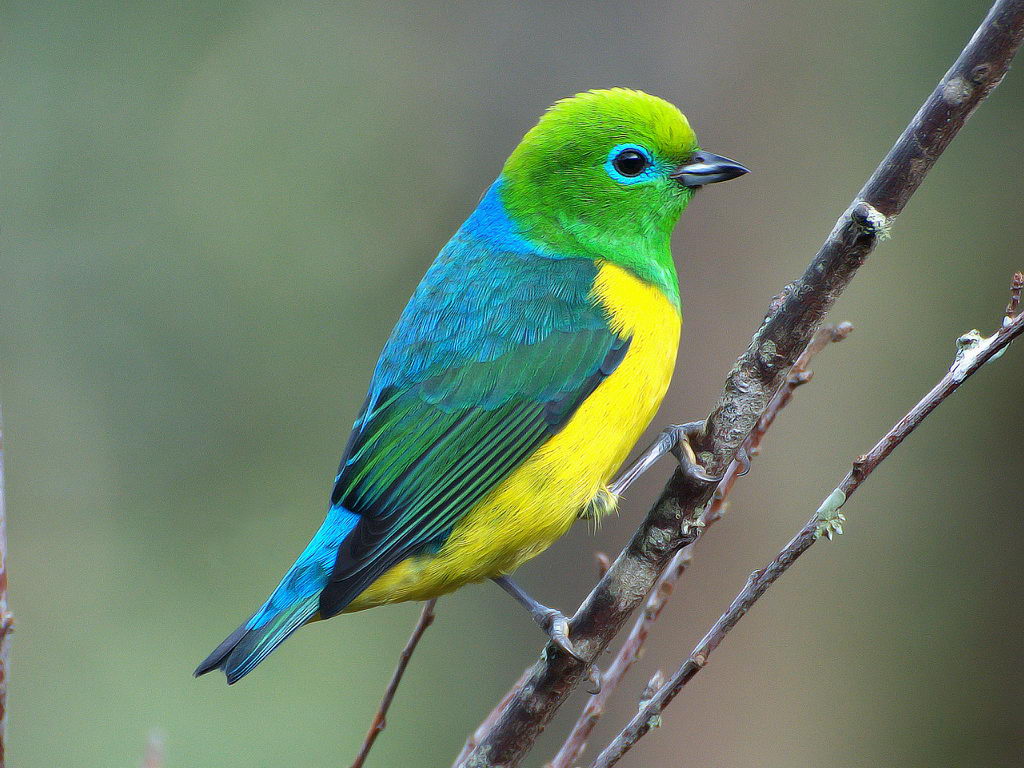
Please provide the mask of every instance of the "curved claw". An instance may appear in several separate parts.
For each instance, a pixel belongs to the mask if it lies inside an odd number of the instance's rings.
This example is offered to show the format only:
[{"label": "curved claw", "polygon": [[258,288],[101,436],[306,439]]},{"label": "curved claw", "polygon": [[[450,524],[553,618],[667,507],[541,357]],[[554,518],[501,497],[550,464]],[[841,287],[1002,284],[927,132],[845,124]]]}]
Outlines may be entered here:
[{"label": "curved claw", "polygon": [[681,459],[682,470],[687,477],[696,482],[711,485],[717,485],[724,477],[723,475],[715,476],[710,475],[701,468],[699,464],[690,462],[683,462]]},{"label": "curved claw", "polygon": [[703,430],[705,422],[697,421],[675,426],[674,429],[677,436],[676,445],[672,448],[672,452],[680,463],[681,470],[691,481],[701,484],[714,485],[720,483],[724,476],[713,476],[707,473],[700,464],[697,459],[691,443]]},{"label": "curved claw", "polygon": [[740,472],[737,475],[741,477],[747,475],[751,467],[751,456],[746,444],[745,442],[737,451],[734,460],[738,463],[741,468]]},{"label": "curved claw", "polygon": [[555,609],[548,609],[540,623],[552,642],[563,651],[578,661],[586,662],[577,652],[569,637],[570,628],[568,619],[559,611]]}]

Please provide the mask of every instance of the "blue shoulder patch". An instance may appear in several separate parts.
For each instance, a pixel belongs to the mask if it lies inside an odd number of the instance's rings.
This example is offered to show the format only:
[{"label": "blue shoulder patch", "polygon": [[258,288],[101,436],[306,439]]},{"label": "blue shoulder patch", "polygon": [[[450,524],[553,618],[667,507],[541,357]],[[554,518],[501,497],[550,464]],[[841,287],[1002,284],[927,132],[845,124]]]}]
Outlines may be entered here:
[{"label": "blue shoulder patch", "polygon": [[477,207],[456,234],[455,238],[464,235],[474,239],[487,241],[492,248],[518,254],[528,253],[538,255],[553,256],[542,247],[523,237],[509,216],[501,198],[501,189],[504,181],[500,176],[483,195]]},{"label": "blue shoulder patch", "polygon": [[[447,371],[460,371],[459,376],[474,376],[473,364],[487,364],[521,348],[539,345],[554,334],[606,336],[609,322],[603,310],[592,301],[591,292],[599,267],[590,258],[552,257],[518,234],[500,201],[501,178],[487,190],[476,210],[439,253],[410,300],[384,348],[373,375],[367,405],[355,427],[357,432],[387,400],[384,393],[397,387],[401,392],[435,379],[449,395],[469,395],[468,389],[435,378]],[[512,379],[504,383],[495,381],[491,393],[479,391],[485,384],[478,379],[479,406],[497,408],[511,396],[546,396],[541,390],[516,382],[515,369],[502,371]],[[465,405],[463,397],[454,397],[448,404]],[[572,350],[566,348],[563,352],[572,359]],[[425,399],[434,399],[424,391]]]}]

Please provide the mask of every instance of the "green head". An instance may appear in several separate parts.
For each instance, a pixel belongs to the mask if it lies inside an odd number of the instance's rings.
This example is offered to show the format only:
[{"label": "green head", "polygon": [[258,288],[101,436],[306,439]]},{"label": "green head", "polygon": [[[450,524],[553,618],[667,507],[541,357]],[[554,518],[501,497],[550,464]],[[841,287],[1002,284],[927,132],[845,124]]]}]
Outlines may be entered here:
[{"label": "green head", "polygon": [[747,169],[725,158],[701,151],[694,133],[685,116],[673,104],[639,91],[616,88],[590,91],[556,102],[524,137],[504,166],[501,198],[509,215],[527,238],[558,254],[591,256],[614,262],[664,289],[673,298],[678,299],[678,288],[669,245],[672,228],[699,186],[745,174]]}]

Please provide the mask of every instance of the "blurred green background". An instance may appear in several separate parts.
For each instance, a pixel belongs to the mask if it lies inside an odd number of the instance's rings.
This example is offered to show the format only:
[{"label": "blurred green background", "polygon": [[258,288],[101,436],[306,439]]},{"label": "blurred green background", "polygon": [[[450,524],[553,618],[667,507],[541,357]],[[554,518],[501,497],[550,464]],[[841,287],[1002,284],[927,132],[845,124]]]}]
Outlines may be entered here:
[{"label": "blurred green background", "polygon": [[[751,176],[704,192],[685,216],[675,242],[687,320],[677,376],[658,423],[704,415],[772,295],[801,271],[841,211],[981,21],[987,2],[735,2],[379,4],[375,3],[137,2],[4,3],[0,356],[7,459],[12,603],[17,616],[10,689],[9,761],[12,766],[137,766],[151,729],[166,735],[167,767],[344,766],[351,760],[418,609],[410,604],[338,619],[300,632],[239,686],[189,676],[196,663],[264,598],[320,521],[340,451],[383,339],[433,255],[471,209],[521,135],[551,101],[589,87],[638,86],[680,104],[708,148],[749,164]],[[1021,402],[1024,348],[973,378],[879,471],[849,506],[847,536],[813,550],[738,627],[655,732],[623,766],[988,766],[1016,764],[1024,750]],[[692,572],[598,734],[602,742],[626,720],[653,669],[674,667],[743,583],[801,525],[848,465],[946,371],[957,334],[996,327],[1011,270],[1023,266],[1024,72],[1014,70],[963,131],[834,313],[858,330],[828,353],[768,439],[763,456],[735,491],[730,515],[705,539]],[[541,648],[541,636],[525,615],[492,585],[478,585],[443,600],[369,763],[375,766],[445,766],[483,714]],[[594,550],[618,551],[668,472],[661,466],[594,537],[584,524],[519,574],[541,600],[571,610],[594,579]],[[530,759],[533,767],[547,760],[582,700],[577,695]]]}]

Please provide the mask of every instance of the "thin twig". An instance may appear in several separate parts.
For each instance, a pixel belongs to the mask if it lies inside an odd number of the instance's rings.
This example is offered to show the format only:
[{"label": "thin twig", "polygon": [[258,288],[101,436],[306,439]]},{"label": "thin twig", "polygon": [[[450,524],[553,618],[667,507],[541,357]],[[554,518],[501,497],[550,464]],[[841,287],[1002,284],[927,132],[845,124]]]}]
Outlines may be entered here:
[{"label": "thin twig", "polygon": [[603,714],[608,701],[628,671],[640,657],[647,638],[672,593],[675,583],[689,566],[692,559],[691,547],[686,547],[675,555],[669,566],[660,578],[626,639],[612,662],[602,676],[602,687],[597,693],[590,696],[575,724],[556,755],[546,768],[570,768],[582,753],[594,728]]},{"label": "thin twig", "polygon": [[[678,580],[690,564],[693,547],[692,543],[678,552],[658,580],[645,605],[615,657],[602,677],[602,686],[599,692],[590,696],[579,717],[558,752],[546,768],[571,768],[582,753],[595,726],[603,714],[608,701],[627,672],[640,657],[646,640],[670,597]],[[752,458],[759,453],[762,440],[779,413],[790,401],[796,389],[811,379],[812,374],[808,366],[813,358],[828,345],[845,339],[853,329],[851,323],[845,323],[826,325],[816,333],[790,371],[784,384],[779,390],[747,439],[744,447]],[[733,461],[715,492],[713,500],[700,520],[707,529],[722,516],[728,495],[741,473],[741,462]]]},{"label": "thin twig", "polygon": [[6,515],[5,501],[3,435],[2,414],[0,412],[0,768],[5,766],[7,702],[6,698],[9,667],[10,636],[13,628],[13,617],[9,610],[8,601],[8,580],[6,567],[7,559]]},{"label": "thin twig", "polygon": [[845,516],[839,511],[851,496],[870,475],[921,423],[925,418],[969,377],[1001,352],[1010,342],[1024,331],[1024,315],[1017,315],[990,337],[984,339],[975,330],[959,338],[956,359],[943,379],[880,439],[871,450],[854,461],[851,469],[801,530],[765,568],[754,572],[726,611],[697,645],[686,660],[619,734],[591,764],[591,768],[610,768],[642,737],[658,724],[664,709],[680,691],[706,664],[710,655],[724,639],[726,635],[780,576],[808,549],[820,538],[841,534]]},{"label": "thin twig", "polygon": [[[1024,0],[997,0],[978,30],[838,222],[801,278],[789,286],[770,308],[766,318],[729,375],[721,399],[706,421],[703,438],[697,441],[698,458],[709,474],[724,473],[786,375],[833,305],[935,163],[974,110],[1003,78],[1024,36]],[[631,540],[575,614],[571,623],[572,642],[583,660],[574,659],[549,644],[521,687],[513,692],[471,752],[455,764],[461,768],[518,767],[547,724],[596,659],[641,604],[676,553],[700,535],[693,525],[710,496],[713,488],[692,482],[677,470]]]},{"label": "thin twig", "polygon": [[[759,418],[757,423],[747,439],[748,452],[752,456],[757,456],[765,432],[771,427],[780,411],[788,404],[797,388],[811,380],[813,373],[808,367],[813,358],[831,344],[844,340],[854,329],[849,321],[824,326],[816,332],[788,373],[784,384],[776,393],[771,402]],[[716,489],[715,500],[727,494],[731,487],[724,482]]]},{"label": "thin twig", "polygon": [[423,635],[434,621],[437,598],[425,602],[412,633],[400,655],[398,663],[377,711],[374,716],[359,753],[351,765],[351,768],[362,768],[369,753],[379,735],[386,727],[386,716],[411,658]]},{"label": "thin twig", "polygon": [[158,730],[152,730],[148,737],[142,764],[142,768],[164,768],[165,764],[165,740],[163,734]]},{"label": "thin twig", "polygon": [[1022,292],[1024,292],[1024,273],[1018,271],[1013,276],[1011,283],[1010,299],[1005,311],[1005,318],[1004,323],[1013,320],[1020,313]]},{"label": "thin twig", "polygon": [[460,763],[468,757],[477,746],[482,737],[493,727],[504,708],[512,699],[529,678],[531,668],[526,668],[520,676],[516,683],[508,690],[474,732],[467,738],[462,749],[456,759],[456,763]]}]

